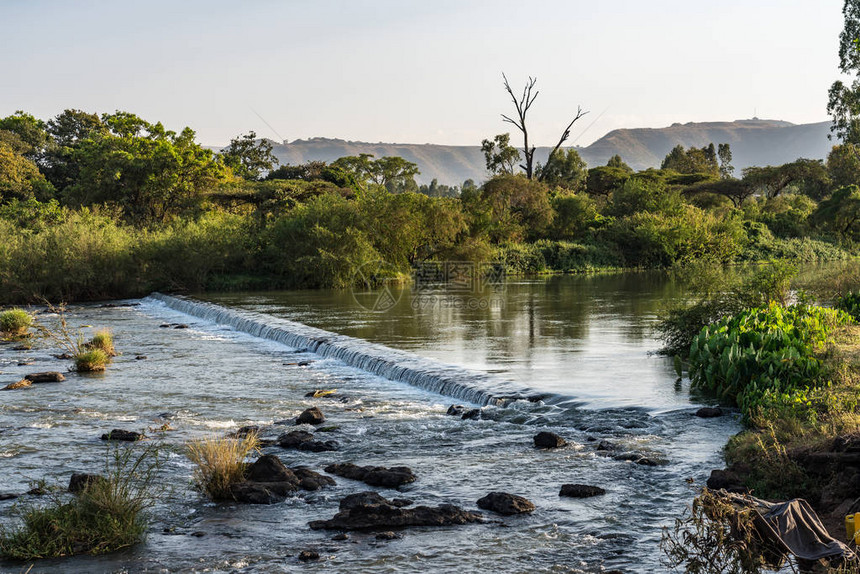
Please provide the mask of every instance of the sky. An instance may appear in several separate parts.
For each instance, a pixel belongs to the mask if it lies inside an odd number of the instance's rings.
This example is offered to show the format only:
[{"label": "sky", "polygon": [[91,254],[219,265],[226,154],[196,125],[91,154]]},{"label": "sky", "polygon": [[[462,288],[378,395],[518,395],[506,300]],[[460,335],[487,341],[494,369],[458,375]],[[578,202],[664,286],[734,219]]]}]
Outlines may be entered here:
[{"label": "sky", "polygon": [[479,145],[482,139],[514,129],[500,119],[514,110],[501,82],[503,71],[518,93],[530,75],[536,77],[539,93],[528,118],[533,143],[552,146],[579,106],[590,112],[574,125],[570,142],[585,146],[615,128],[663,127],[675,122],[728,121],[757,117],[803,123],[826,121],[827,90],[837,76],[838,37],[842,27],[841,0],[589,0],[262,0],[82,1],[0,0],[0,118],[20,109],[46,120],[69,108],[101,113],[125,110],[177,131],[189,125],[205,145],[222,145],[248,130],[277,141],[322,137],[375,142]]}]

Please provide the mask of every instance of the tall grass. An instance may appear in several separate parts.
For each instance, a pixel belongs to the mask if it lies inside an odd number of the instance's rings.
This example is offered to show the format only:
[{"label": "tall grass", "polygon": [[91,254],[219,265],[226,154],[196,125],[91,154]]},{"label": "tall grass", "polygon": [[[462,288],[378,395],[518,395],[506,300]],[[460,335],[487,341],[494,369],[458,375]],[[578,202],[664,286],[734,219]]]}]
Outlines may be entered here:
[{"label": "tall grass", "polygon": [[100,350],[105,353],[108,357],[113,357],[117,355],[114,345],[111,331],[107,329],[98,330],[86,346],[89,350]]},{"label": "tall grass", "polygon": [[259,441],[256,433],[250,433],[244,437],[238,438],[206,438],[190,442],[187,447],[187,454],[189,458],[196,466],[194,473],[194,480],[197,486],[212,500],[227,500],[232,499],[231,486],[243,480],[246,466],[245,460],[251,453],[259,450]]},{"label": "tall grass", "polygon": [[81,554],[103,554],[136,544],[144,539],[148,523],[147,509],[154,504],[157,494],[157,474],[161,464],[158,446],[154,444],[140,452],[133,449],[118,448],[110,451],[106,465],[106,479],[92,482],[80,493],[70,498],[68,494],[51,493],[47,506],[26,505],[13,507],[13,514],[21,521],[18,528],[0,527],[0,557],[25,560]]}]

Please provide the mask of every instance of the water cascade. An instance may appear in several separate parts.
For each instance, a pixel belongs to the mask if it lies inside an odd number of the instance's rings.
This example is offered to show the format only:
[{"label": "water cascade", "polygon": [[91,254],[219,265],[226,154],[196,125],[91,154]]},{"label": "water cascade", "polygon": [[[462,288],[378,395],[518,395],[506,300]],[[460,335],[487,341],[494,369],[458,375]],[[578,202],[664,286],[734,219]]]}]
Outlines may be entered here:
[{"label": "water cascade", "polygon": [[250,335],[278,342],[295,349],[303,349],[326,358],[337,359],[348,365],[394,381],[402,382],[461,401],[481,405],[505,405],[513,400],[530,398],[534,392],[503,379],[484,373],[472,371],[364,340],[327,331],[299,323],[259,313],[232,309],[188,298],[154,293],[149,297],[177,311],[214,323],[226,325]]}]

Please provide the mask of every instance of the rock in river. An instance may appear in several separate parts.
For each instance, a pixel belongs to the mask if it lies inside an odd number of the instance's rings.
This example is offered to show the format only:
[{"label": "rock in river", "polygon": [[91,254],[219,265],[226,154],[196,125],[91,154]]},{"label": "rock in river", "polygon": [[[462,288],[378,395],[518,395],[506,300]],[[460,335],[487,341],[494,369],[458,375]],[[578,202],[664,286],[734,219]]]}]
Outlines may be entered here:
[{"label": "rock in river", "polygon": [[492,492],[477,501],[477,507],[504,515],[509,515],[534,512],[535,508],[534,504],[525,498],[520,496],[502,492]]},{"label": "rock in river", "polygon": [[101,440],[112,440],[130,442],[139,441],[145,437],[142,433],[120,429],[114,429],[109,432],[101,435]]},{"label": "rock in river", "polygon": [[375,467],[371,466],[358,466],[352,463],[341,463],[339,464],[333,464],[324,468],[326,472],[350,479],[362,481],[371,486],[380,486],[390,488],[395,488],[403,484],[414,482],[417,478],[409,467],[399,466],[387,468],[380,466]]},{"label": "rock in river", "polygon": [[306,424],[317,425],[325,422],[325,418],[319,407],[311,407],[302,412],[296,419],[296,425]]},{"label": "rock in river", "polygon": [[701,407],[694,415],[701,418],[712,418],[719,417],[723,415],[723,410],[719,407]]},{"label": "rock in river", "polygon": [[339,511],[332,519],[312,521],[308,525],[313,529],[364,530],[385,530],[413,526],[438,526],[459,525],[483,520],[482,514],[467,511],[453,505],[445,504],[435,507],[419,506],[415,508],[404,508],[396,505],[396,501],[389,501],[375,492],[369,491],[347,496],[341,500]]},{"label": "rock in river", "polygon": [[70,477],[70,481],[68,487],[68,491],[72,493],[79,493],[96,483],[106,480],[105,478],[97,474],[79,473],[75,473]]},{"label": "rock in river", "polygon": [[536,448],[543,449],[559,448],[566,446],[567,442],[560,436],[551,432],[543,431],[534,436],[534,444]]},{"label": "rock in river", "polygon": [[287,468],[277,456],[264,454],[246,468],[244,481],[234,484],[231,488],[231,494],[236,501],[254,504],[270,504],[284,500],[287,495],[300,489],[309,490],[317,490],[325,486],[333,486],[336,482],[331,478],[320,474],[303,467],[293,469]]},{"label": "rock in river", "polygon": [[36,384],[41,383],[52,383],[65,381],[64,375],[58,372],[39,372],[25,375],[24,379]]},{"label": "rock in river", "polygon": [[564,484],[561,488],[559,496],[563,496],[577,498],[586,498],[605,494],[606,493],[605,489],[599,487],[579,484]]},{"label": "rock in river", "polygon": [[295,448],[299,450],[311,452],[322,452],[338,450],[339,444],[335,440],[323,441],[316,441],[313,434],[302,430],[294,430],[279,436],[276,443],[283,448]]}]

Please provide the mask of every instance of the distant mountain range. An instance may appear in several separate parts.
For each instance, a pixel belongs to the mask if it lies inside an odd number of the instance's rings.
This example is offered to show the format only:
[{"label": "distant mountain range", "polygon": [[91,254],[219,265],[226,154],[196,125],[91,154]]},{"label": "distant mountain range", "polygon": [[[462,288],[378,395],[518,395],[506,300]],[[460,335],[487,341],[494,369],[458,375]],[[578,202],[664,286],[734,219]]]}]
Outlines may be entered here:
[{"label": "distant mountain range", "polygon": [[[783,164],[800,158],[825,159],[833,143],[827,139],[830,122],[796,125],[788,122],[756,119],[730,122],[677,123],[665,128],[642,128],[613,130],[587,147],[577,148],[589,167],[604,165],[612,155],[618,154],[636,170],[658,167],[668,152],[677,145],[702,147],[712,143],[730,143],[737,175],[745,167]],[[421,183],[429,183],[433,178],[442,184],[457,185],[470,178],[479,183],[487,177],[483,156],[479,146],[454,146],[427,144],[370,143],[323,138],[312,138],[274,145],[273,151],[281,163],[296,165],[313,160],[333,161],[339,157],[369,153],[376,157],[399,156],[417,164],[421,173],[416,179]],[[538,148],[535,158],[543,163],[551,148]]]}]

